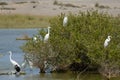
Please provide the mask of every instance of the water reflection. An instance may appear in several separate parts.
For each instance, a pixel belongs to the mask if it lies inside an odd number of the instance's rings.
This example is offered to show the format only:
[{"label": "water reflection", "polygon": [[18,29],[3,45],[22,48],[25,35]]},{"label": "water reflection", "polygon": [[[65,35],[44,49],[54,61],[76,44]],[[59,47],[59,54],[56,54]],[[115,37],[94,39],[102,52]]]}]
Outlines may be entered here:
[{"label": "water reflection", "polygon": [[73,74],[65,73],[42,73],[35,75],[31,75],[30,77],[30,75],[24,78],[26,80],[40,80],[38,79],[43,80],[74,80],[75,79]]}]

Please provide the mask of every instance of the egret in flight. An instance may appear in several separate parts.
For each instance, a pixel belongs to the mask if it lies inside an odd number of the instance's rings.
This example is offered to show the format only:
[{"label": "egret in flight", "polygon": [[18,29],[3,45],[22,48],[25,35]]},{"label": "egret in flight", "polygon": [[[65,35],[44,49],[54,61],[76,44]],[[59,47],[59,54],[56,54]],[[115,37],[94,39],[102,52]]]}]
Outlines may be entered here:
[{"label": "egret in flight", "polygon": [[52,27],[48,27],[48,32],[45,36],[44,38],[44,42],[47,42],[49,38],[50,32],[50,28]]},{"label": "egret in flight", "polygon": [[68,21],[68,17],[66,15],[63,20],[63,26],[66,26]]},{"label": "egret in flight", "polygon": [[105,49],[108,45],[111,39],[111,36],[108,36],[104,43],[104,47]]},{"label": "egret in flight", "polygon": [[13,65],[15,70],[16,70],[15,74],[19,73],[21,70],[20,66],[16,61],[11,58],[12,57],[12,53],[13,52],[9,51],[10,55],[9,54],[10,61]]}]

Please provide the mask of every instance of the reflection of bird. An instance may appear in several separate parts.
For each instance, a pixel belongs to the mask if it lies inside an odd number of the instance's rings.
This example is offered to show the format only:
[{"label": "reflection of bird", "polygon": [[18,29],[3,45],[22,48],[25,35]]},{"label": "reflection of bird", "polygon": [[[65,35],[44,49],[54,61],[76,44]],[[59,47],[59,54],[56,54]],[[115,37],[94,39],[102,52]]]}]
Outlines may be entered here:
[{"label": "reflection of bird", "polygon": [[44,38],[44,42],[48,41],[50,33],[50,28],[52,27],[48,27],[48,32],[45,36]]},{"label": "reflection of bird", "polygon": [[44,69],[46,73],[50,73],[52,70],[51,65],[48,65],[50,64],[46,61],[44,61]]},{"label": "reflection of bird", "polygon": [[28,59],[25,55],[24,57],[24,61],[21,66],[23,67],[21,68],[25,68],[28,64],[29,66],[32,71],[33,65],[33,63],[29,60]]},{"label": "reflection of bird", "polygon": [[12,54],[11,50],[10,52],[9,50],[10,55],[9,58],[10,56],[10,61],[13,65],[15,70],[16,70],[15,74],[19,72],[20,72],[21,69],[19,64],[14,60],[11,58]]},{"label": "reflection of bird", "polygon": [[29,66],[32,71],[33,68],[33,63],[30,61],[28,61]]},{"label": "reflection of bird", "polygon": [[22,68],[25,68],[27,64],[27,61],[25,59],[24,61],[21,65]]},{"label": "reflection of bird", "polygon": [[107,47],[109,42],[110,42],[111,38],[111,36],[108,36],[104,43],[104,48],[106,48]]},{"label": "reflection of bird", "polygon": [[66,26],[68,21],[68,17],[66,15],[63,20],[63,26]]}]

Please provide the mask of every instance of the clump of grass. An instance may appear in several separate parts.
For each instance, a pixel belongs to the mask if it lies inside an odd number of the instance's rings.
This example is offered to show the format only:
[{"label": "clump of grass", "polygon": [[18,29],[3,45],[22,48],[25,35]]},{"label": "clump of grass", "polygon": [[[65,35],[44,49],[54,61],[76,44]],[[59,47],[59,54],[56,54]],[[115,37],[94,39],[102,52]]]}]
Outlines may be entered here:
[{"label": "clump of grass", "polygon": [[96,2],[95,7],[99,7],[99,3],[97,3]]},{"label": "clump of grass", "polygon": [[57,0],[56,0],[52,3],[55,5],[58,5],[59,4]]},{"label": "clump of grass", "polygon": [[8,3],[6,2],[0,2],[0,5],[8,5]]},{"label": "clump of grass", "polygon": [[13,8],[4,7],[0,8],[2,10],[16,10],[16,8]]},{"label": "clump of grass", "polygon": [[96,3],[95,6],[96,8],[105,9],[103,8],[109,9],[111,7],[107,6],[101,5],[98,3]]},{"label": "clump of grass", "polygon": [[36,8],[36,5],[34,5],[33,8]]},{"label": "clump of grass", "polygon": [[29,3],[38,3],[36,1],[32,1]]},{"label": "clump of grass", "polygon": [[61,6],[70,7],[80,8],[80,6],[77,6],[73,4],[68,3],[66,4],[60,3],[56,0],[52,3],[55,5]]},{"label": "clump of grass", "polygon": [[23,4],[28,2],[16,2],[16,4]]},{"label": "clump of grass", "polygon": [[69,7],[81,8],[79,7],[81,6],[77,6],[69,3],[68,4],[64,4],[64,6]]}]

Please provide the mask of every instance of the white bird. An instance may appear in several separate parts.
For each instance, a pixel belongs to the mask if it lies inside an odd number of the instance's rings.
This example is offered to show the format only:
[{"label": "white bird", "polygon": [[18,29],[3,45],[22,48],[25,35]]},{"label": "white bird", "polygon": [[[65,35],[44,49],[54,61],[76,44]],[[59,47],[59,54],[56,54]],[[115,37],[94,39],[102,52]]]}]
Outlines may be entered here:
[{"label": "white bird", "polygon": [[66,15],[63,20],[63,26],[66,26],[68,21],[68,17]]},{"label": "white bird", "polygon": [[13,65],[15,70],[16,70],[15,74],[21,71],[20,65],[14,60],[10,57],[12,57],[12,52],[10,51],[9,50],[10,56],[9,55],[10,61]]},{"label": "white bird", "polygon": [[44,42],[47,42],[49,38],[50,32],[50,28],[52,27],[48,27],[48,32],[45,36],[44,38]]},{"label": "white bird", "polygon": [[111,36],[108,36],[104,43],[104,47],[105,49],[108,45],[111,39]]},{"label": "white bird", "polygon": [[33,38],[33,41],[37,42],[35,41],[37,41],[37,37],[35,35]]}]

